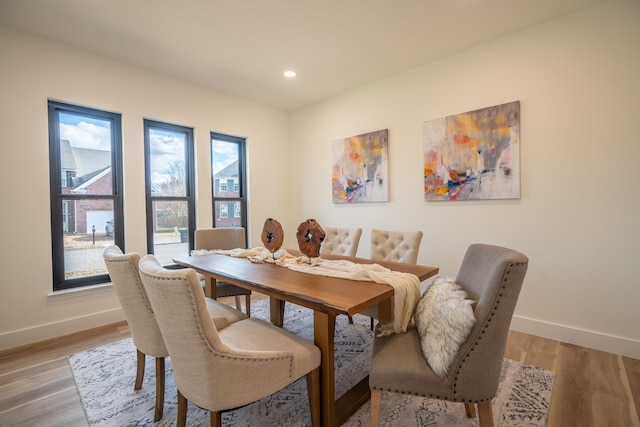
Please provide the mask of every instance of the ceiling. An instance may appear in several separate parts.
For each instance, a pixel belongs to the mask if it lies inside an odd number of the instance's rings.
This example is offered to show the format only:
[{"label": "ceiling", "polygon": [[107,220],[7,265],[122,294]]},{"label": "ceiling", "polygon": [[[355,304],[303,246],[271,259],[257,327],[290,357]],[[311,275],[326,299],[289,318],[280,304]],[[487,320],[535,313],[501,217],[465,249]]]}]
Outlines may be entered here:
[{"label": "ceiling", "polygon": [[[56,40],[279,109],[289,111],[311,104],[394,74],[595,4],[604,0],[211,0],[0,0],[0,23]],[[282,73],[289,68],[299,73],[294,79],[286,79]]]}]

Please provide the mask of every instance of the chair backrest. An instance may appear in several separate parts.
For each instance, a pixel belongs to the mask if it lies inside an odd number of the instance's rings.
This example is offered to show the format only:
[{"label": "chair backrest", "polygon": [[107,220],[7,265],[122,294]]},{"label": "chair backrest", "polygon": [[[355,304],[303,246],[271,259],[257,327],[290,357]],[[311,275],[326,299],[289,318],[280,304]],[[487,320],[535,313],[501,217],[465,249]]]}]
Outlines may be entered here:
[{"label": "chair backrest", "polygon": [[342,255],[355,257],[358,249],[359,242],[362,232],[362,228],[345,228],[325,227],[325,238],[320,249],[320,254]]},{"label": "chair backrest", "polygon": [[[260,336],[246,336],[254,319],[246,319],[235,323],[219,333],[206,308],[205,297],[196,272],[191,269],[170,270],[162,267],[153,255],[146,255],[139,262],[140,276],[149,298],[167,346],[172,363],[175,382],[181,394],[194,404],[215,411],[241,406],[264,397],[266,388],[283,387],[292,380],[287,376],[274,374],[267,385],[252,378],[251,370],[261,370],[267,375],[278,372],[292,373],[293,355],[285,347],[281,351],[237,350],[228,346],[222,341],[221,334],[227,334],[233,340],[260,340]],[[240,335],[228,331],[244,322],[250,322],[240,329]]]},{"label": "chair backrest", "polygon": [[106,248],[103,255],[107,269],[129,325],[134,343],[141,352],[154,357],[166,357],[168,353],[146,292],[139,276],[138,263],[141,255],[134,253],[124,254],[118,246],[113,245]]},{"label": "chair backrest", "polygon": [[371,232],[371,252],[370,259],[377,260],[397,262],[412,264],[417,263],[419,249],[423,233],[420,231],[411,232],[389,231],[373,229]]},{"label": "chair backrest", "polygon": [[176,384],[183,394],[189,399],[191,384],[195,387],[211,378],[211,358],[224,352],[232,353],[222,342],[206,307],[205,297],[197,273],[191,269],[170,270],[163,268],[153,255],[146,255],[140,261],[139,266],[141,278],[156,316],[157,321],[164,338],[173,365]]},{"label": "chair backrest", "polygon": [[195,230],[195,236],[194,249],[206,249],[210,250],[215,249],[220,249],[224,250],[240,248],[246,248],[246,233],[244,227],[220,227],[216,228],[203,228]]},{"label": "chair backrest", "polygon": [[449,369],[449,375],[455,379],[454,386],[457,390],[456,397],[460,399],[483,400],[491,399],[495,395],[498,385],[510,324],[528,266],[528,257],[517,251],[497,246],[478,244],[473,244],[468,249],[463,260],[456,280],[468,294],[470,299],[477,301],[474,310],[476,322],[469,335]]}]

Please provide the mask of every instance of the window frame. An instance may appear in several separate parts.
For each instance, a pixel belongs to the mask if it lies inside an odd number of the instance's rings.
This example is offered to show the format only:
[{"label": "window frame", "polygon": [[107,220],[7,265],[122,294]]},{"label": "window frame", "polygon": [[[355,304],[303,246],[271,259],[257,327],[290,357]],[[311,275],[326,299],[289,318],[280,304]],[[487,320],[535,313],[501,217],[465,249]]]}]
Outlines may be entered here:
[{"label": "window frame", "polygon": [[[50,201],[53,292],[111,282],[108,273],[97,274],[70,279],[65,279],[64,217],[69,214],[64,200],[111,200],[113,204],[114,224],[114,243],[124,250],[124,229],[122,149],[122,125],[121,114],[48,99],[47,103],[49,128],[49,163],[50,185]],[[63,186],[60,144],[60,113],[67,113],[85,116],[107,121],[111,123],[111,194],[63,194],[62,190]],[[65,175],[65,184],[67,184],[68,177]]]},{"label": "window frame", "polygon": [[[195,146],[194,129],[190,127],[179,125],[148,119],[143,119],[144,135],[145,173],[145,195],[146,217],[147,245],[147,253],[154,254],[154,236],[153,201],[186,201],[188,209],[187,219],[188,227],[189,252],[194,249],[194,235],[196,227],[196,204],[195,200],[196,196],[195,175]],[[185,148],[185,186],[186,196],[153,196],[152,191],[150,145],[150,129],[158,129],[164,131],[183,133],[186,135]],[[167,267],[174,267],[177,265],[172,263],[164,266]]]},{"label": "window frame", "polygon": [[[218,227],[216,221],[216,203],[232,203],[236,202],[240,203],[241,215],[239,216],[240,220],[240,226],[246,229],[245,238],[248,239],[249,233],[247,229],[248,220],[247,201],[248,188],[247,173],[246,138],[211,131],[210,134],[210,156],[212,191],[212,222],[214,228]],[[213,168],[215,160],[215,154],[213,148],[214,141],[218,141],[236,144],[238,147],[238,178],[236,182],[234,179],[234,191],[237,184],[239,196],[235,197],[224,197],[216,196],[216,180]],[[233,214],[227,213],[227,217],[235,217],[235,206]]]}]

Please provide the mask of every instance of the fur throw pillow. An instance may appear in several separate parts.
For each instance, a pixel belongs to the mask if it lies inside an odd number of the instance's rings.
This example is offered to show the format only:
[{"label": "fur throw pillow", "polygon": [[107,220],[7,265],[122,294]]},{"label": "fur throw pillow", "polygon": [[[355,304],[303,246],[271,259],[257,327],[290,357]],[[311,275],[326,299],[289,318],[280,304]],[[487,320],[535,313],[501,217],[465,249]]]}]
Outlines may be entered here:
[{"label": "fur throw pillow", "polygon": [[422,351],[429,365],[436,375],[440,377],[447,375],[449,367],[456,355],[460,346],[466,339],[476,321],[472,307],[473,301],[467,299],[467,293],[451,278],[436,278],[433,284],[429,286],[417,304],[414,316],[418,334],[420,338]]}]

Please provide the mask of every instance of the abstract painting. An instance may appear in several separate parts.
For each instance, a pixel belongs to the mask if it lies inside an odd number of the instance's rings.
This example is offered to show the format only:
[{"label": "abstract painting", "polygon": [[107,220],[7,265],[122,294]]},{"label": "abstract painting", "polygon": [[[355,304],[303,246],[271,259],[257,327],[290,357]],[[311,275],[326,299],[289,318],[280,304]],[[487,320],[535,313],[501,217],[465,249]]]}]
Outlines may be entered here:
[{"label": "abstract painting", "polygon": [[388,202],[388,129],[368,133],[332,141],[332,199],[334,204],[373,202]]},{"label": "abstract painting", "polygon": [[508,103],[427,121],[423,125],[424,171],[424,192],[426,201],[463,200],[508,199],[520,198],[520,101]]}]

